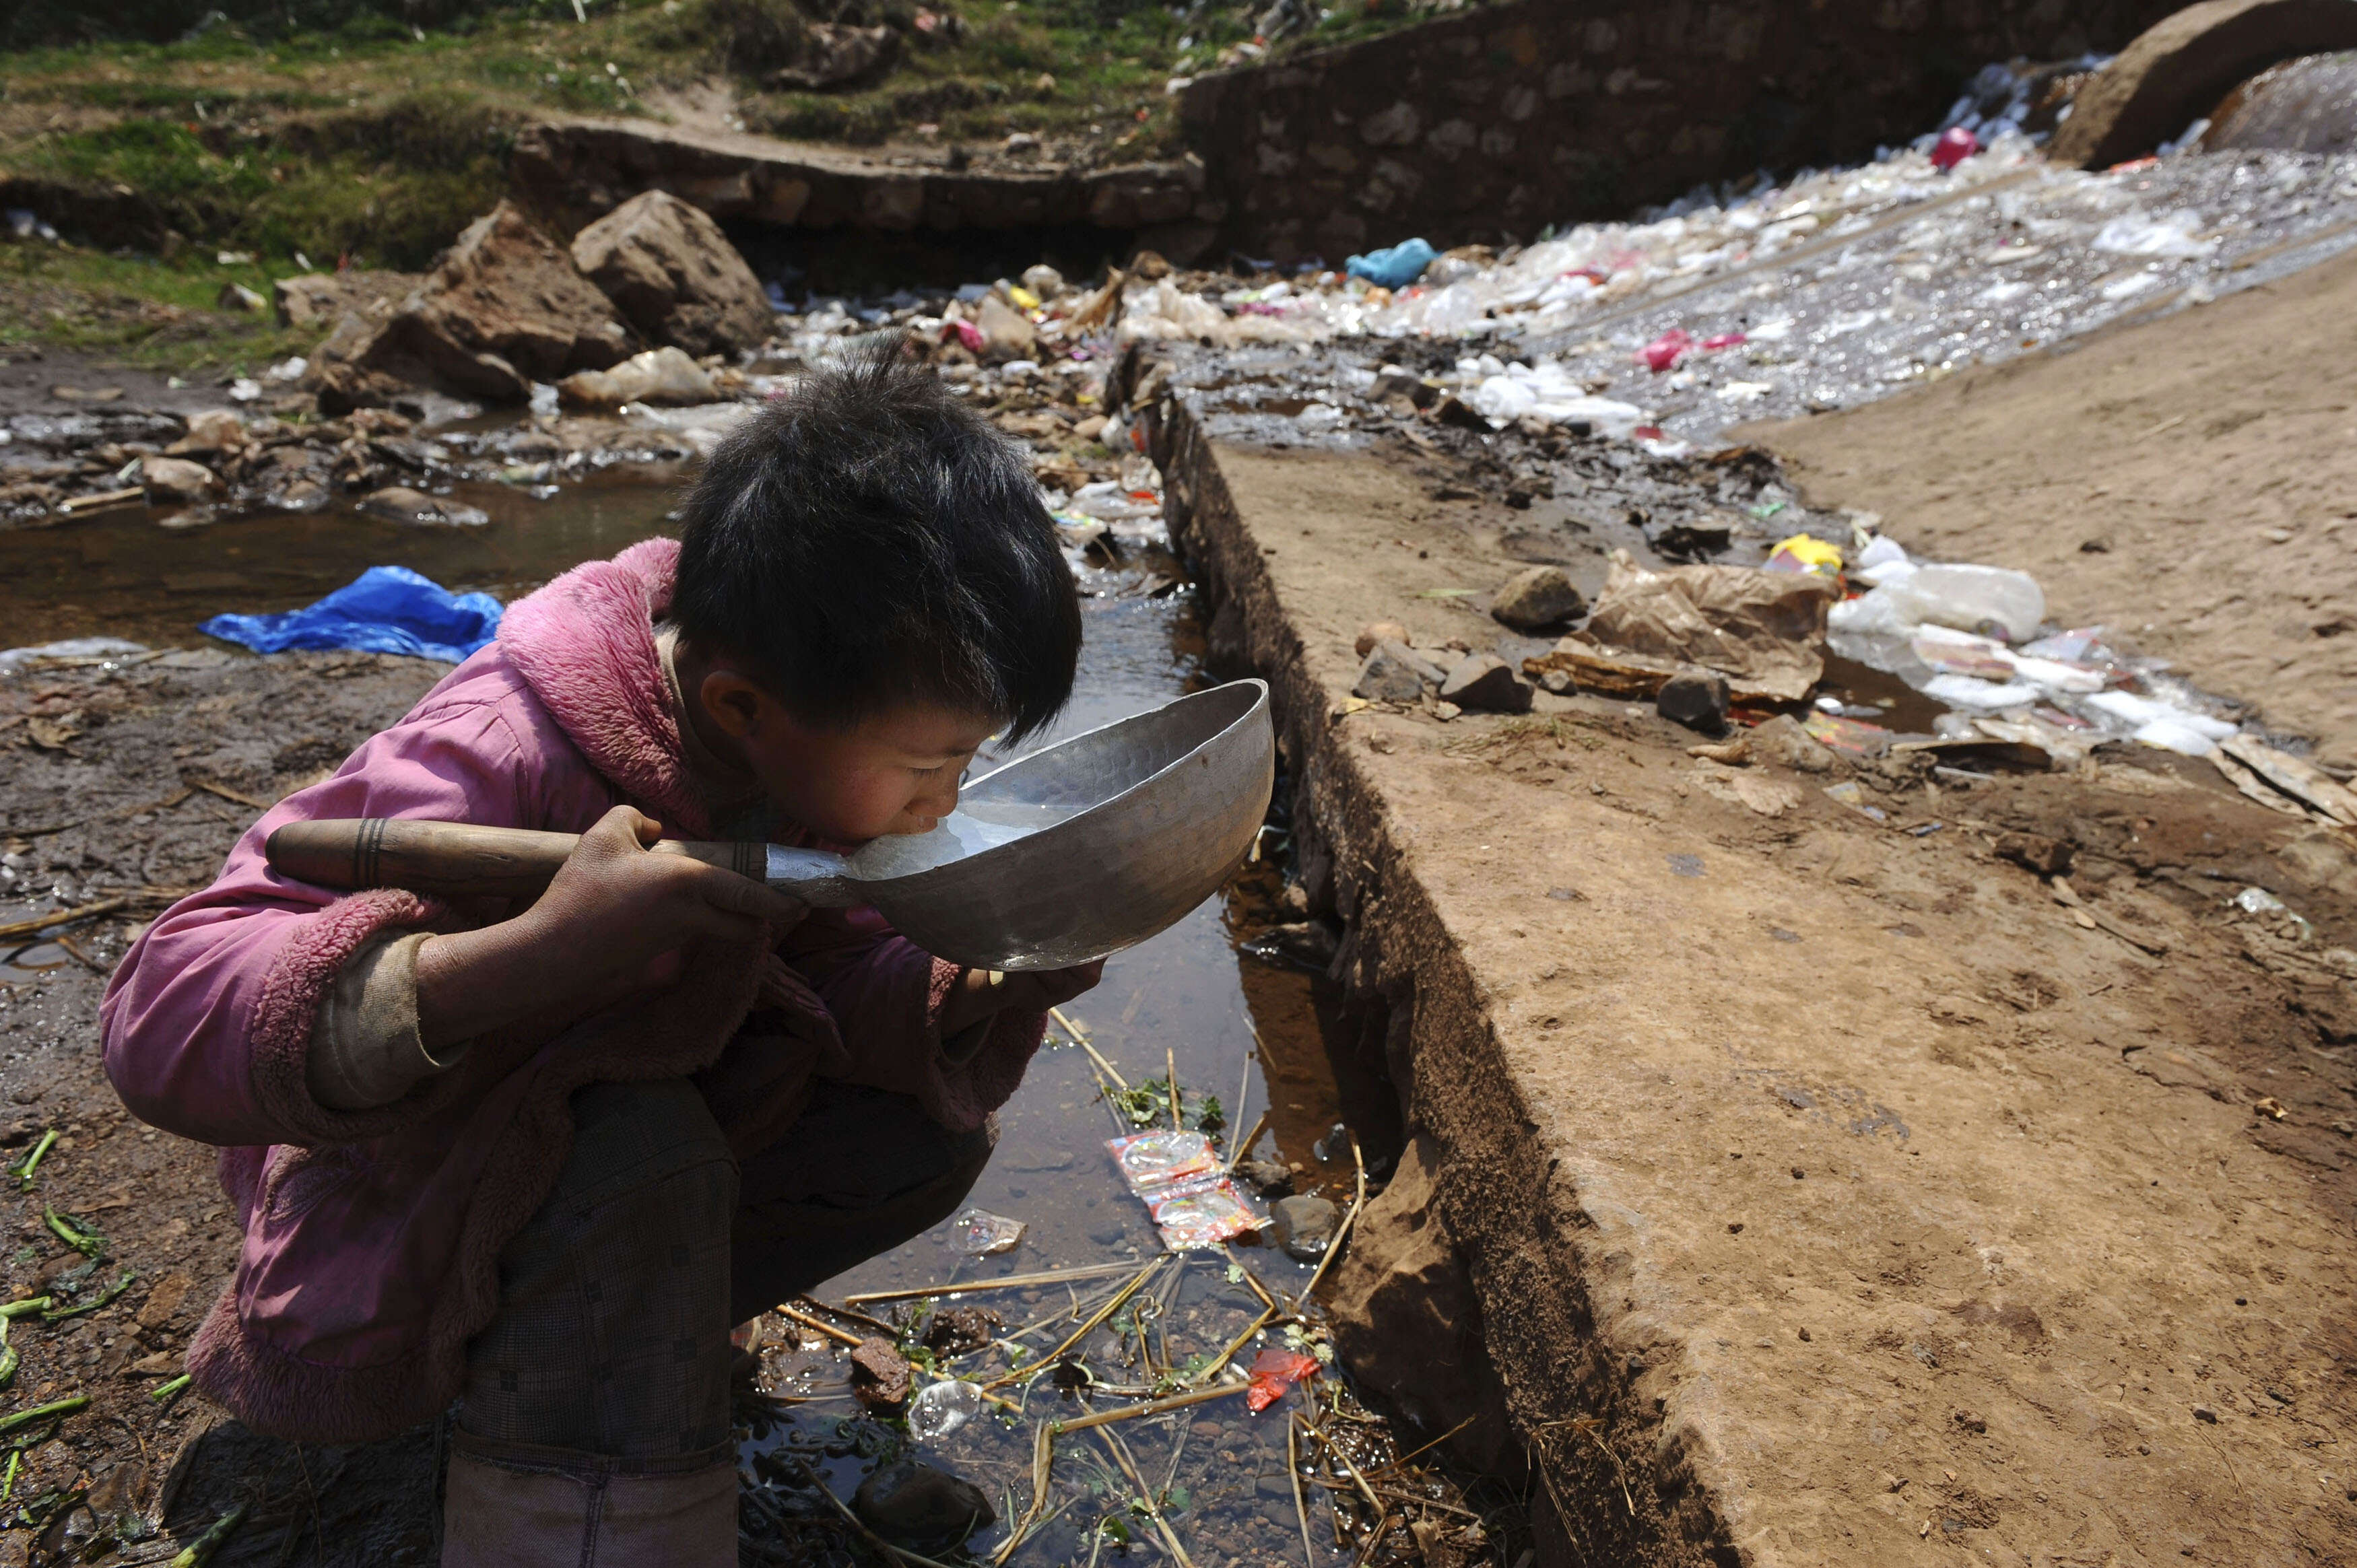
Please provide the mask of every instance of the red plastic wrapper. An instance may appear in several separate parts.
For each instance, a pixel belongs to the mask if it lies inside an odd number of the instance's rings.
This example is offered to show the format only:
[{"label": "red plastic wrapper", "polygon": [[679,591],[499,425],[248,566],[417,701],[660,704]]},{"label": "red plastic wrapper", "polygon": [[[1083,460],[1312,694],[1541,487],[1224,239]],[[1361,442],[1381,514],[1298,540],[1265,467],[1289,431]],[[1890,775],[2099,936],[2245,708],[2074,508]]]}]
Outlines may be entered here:
[{"label": "red plastic wrapper", "polygon": [[1704,339],[1700,346],[1704,350],[1714,351],[1743,345],[1748,342],[1747,335],[1739,330],[1713,336]]},{"label": "red plastic wrapper", "polygon": [[1680,358],[1695,347],[1695,341],[1690,334],[1681,328],[1671,328],[1648,345],[1641,352],[1641,357],[1653,372],[1660,373],[1672,369]]},{"label": "red plastic wrapper", "polygon": [[1246,1396],[1247,1410],[1256,1414],[1283,1398],[1296,1384],[1319,1372],[1320,1365],[1313,1357],[1291,1350],[1270,1348],[1260,1350],[1249,1369],[1250,1384]]},{"label": "red plastic wrapper", "polygon": [[1974,132],[1962,126],[1954,126],[1941,134],[1931,154],[1931,160],[1935,167],[1943,171],[1951,170],[1981,149],[1981,145]]}]

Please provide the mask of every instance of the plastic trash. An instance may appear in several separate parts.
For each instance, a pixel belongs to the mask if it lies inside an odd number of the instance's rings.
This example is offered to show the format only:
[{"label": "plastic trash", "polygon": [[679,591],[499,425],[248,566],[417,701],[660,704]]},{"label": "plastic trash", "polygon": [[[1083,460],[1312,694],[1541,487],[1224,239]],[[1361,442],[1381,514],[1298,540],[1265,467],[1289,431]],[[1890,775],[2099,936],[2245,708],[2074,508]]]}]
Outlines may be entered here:
[{"label": "plastic trash", "polygon": [[1901,581],[1874,590],[1889,596],[1899,616],[1916,624],[1934,624],[1972,631],[1996,627],[2009,643],[2033,638],[2046,612],[2042,591],[2034,578],[2016,570],[1975,564],[1935,564],[1922,566]]},{"label": "plastic trash", "polygon": [[350,584],[300,609],[274,615],[218,614],[199,626],[204,633],[266,653],[297,650],[350,650],[406,655],[459,663],[495,638],[503,609],[498,600],[484,593],[452,594],[414,571],[395,565],[370,567]]},{"label": "plastic trash", "polygon": [[1388,289],[1401,289],[1417,281],[1435,260],[1437,254],[1430,244],[1421,238],[1415,238],[1390,247],[1347,258],[1346,273]]},{"label": "plastic trash", "polygon": [[2218,241],[2195,238],[2203,222],[2197,212],[2181,209],[2157,216],[2135,209],[2107,221],[2091,242],[2095,251],[2119,255],[2159,259],[2201,259],[2216,251]]},{"label": "plastic trash", "polygon": [[1174,1251],[1213,1245],[1262,1229],[1264,1219],[1228,1179],[1191,1182],[1167,1188],[1147,1199],[1147,1207],[1167,1245]]},{"label": "plastic trash", "polygon": [[1671,370],[1684,355],[1695,348],[1695,338],[1682,328],[1671,328],[1644,347],[1639,356],[1653,373],[1659,374]]},{"label": "plastic trash", "polygon": [[1137,1133],[1109,1140],[1105,1146],[1113,1153],[1118,1168],[1133,1192],[1141,1195],[1215,1172],[1218,1163],[1207,1136],[1201,1133],[1162,1130]]},{"label": "plastic trash", "polygon": [[931,1384],[920,1391],[909,1405],[907,1419],[911,1434],[920,1442],[936,1442],[952,1434],[983,1412],[985,1402],[976,1385],[960,1379],[949,1379]]},{"label": "plastic trash", "polygon": [[1981,143],[1973,131],[1961,125],[1951,127],[1941,134],[1935,143],[1930,156],[1934,167],[1943,172],[1951,170],[1981,149]]},{"label": "plastic trash", "polygon": [[1807,572],[1828,577],[1839,576],[1845,561],[1838,547],[1804,533],[1798,533],[1781,541],[1775,545],[1764,565],[1768,571]]},{"label": "plastic trash", "polygon": [[1249,1369],[1250,1384],[1246,1395],[1247,1409],[1255,1414],[1279,1401],[1299,1382],[1318,1374],[1321,1364],[1313,1357],[1293,1350],[1271,1347],[1259,1351]]},{"label": "plastic trash", "polygon": [[985,1256],[1008,1251],[1019,1245],[1028,1227],[1021,1221],[996,1215],[977,1207],[969,1207],[956,1213],[950,1221],[949,1239],[952,1249],[969,1256]]}]

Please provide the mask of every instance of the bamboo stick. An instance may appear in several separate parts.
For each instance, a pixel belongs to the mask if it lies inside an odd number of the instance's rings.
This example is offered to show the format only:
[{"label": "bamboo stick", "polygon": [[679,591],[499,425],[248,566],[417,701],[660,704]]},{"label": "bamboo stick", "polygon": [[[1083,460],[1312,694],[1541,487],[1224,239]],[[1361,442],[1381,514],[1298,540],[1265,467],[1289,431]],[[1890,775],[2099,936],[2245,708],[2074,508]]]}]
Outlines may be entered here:
[{"label": "bamboo stick", "polygon": [[1297,1440],[1298,1416],[1288,1416],[1286,1434],[1287,1443],[1288,1474],[1296,1504],[1307,1568],[1317,1568],[1317,1560],[1311,1538],[1300,1476]]},{"label": "bamboo stick", "polygon": [[982,1386],[986,1391],[1030,1375],[1035,1367],[1051,1364],[1096,1328],[1145,1283],[1164,1261],[1158,1257],[1148,1262],[1135,1278],[1055,1348],[1044,1354],[1034,1366],[1012,1370]]},{"label": "bamboo stick", "polygon": [[1036,1430],[1033,1477],[1034,1493],[1031,1504],[1023,1518],[992,1559],[993,1568],[999,1568],[1008,1560],[1035,1526],[1047,1496],[1052,1464],[1052,1423],[1042,1423]]},{"label": "bamboo stick", "polygon": [[1086,1416],[1049,1423],[1050,1429],[1058,1435],[1100,1427],[1132,1419],[1156,1415],[1243,1392],[1250,1385],[1242,1382],[1223,1385],[1092,1413]]},{"label": "bamboo stick", "polygon": [[1194,1568],[1190,1559],[1163,1514],[1158,1500],[1149,1493],[1125,1445],[1115,1434],[1100,1430],[1099,1439],[1115,1457],[1121,1468],[1136,1491],[1166,1547],[1180,1568]]},{"label": "bamboo stick", "polygon": [[780,1316],[812,1329],[837,1342],[855,1348],[864,1342],[860,1337],[800,1311],[788,1305],[780,1304],[772,1309]]},{"label": "bamboo stick", "polygon": [[920,1287],[855,1294],[844,1297],[845,1304],[871,1305],[878,1303],[1017,1289],[1104,1277],[1127,1272],[1133,1265],[1125,1262],[1076,1266],[1065,1269]]},{"label": "bamboo stick", "polygon": [[1297,1308],[1310,1299],[1328,1269],[1341,1251],[1349,1234],[1364,1206],[1366,1195],[1366,1173],[1359,1143],[1352,1133],[1351,1142],[1356,1171],[1356,1190],[1353,1202],[1310,1279],[1295,1298]]},{"label": "bamboo stick", "polygon": [[130,902],[130,898],[119,897],[97,901],[46,915],[0,925],[0,940],[42,932],[51,928],[72,923],[124,908]]},{"label": "bamboo stick", "polygon": [[1172,1128],[1174,1132],[1184,1132],[1181,1107],[1181,1093],[1176,1079],[1175,1063],[1175,1047],[1166,1044],[1166,1083],[1170,1094]]},{"label": "bamboo stick", "polygon": [[1053,1021],[1082,1047],[1097,1067],[1112,1079],[1117,1087],[1125,1093],[1131,1087],[1124,1077],[1098,1052],[1088,1035],[1058,1007],[1051,1007],[1049,1011]]}]

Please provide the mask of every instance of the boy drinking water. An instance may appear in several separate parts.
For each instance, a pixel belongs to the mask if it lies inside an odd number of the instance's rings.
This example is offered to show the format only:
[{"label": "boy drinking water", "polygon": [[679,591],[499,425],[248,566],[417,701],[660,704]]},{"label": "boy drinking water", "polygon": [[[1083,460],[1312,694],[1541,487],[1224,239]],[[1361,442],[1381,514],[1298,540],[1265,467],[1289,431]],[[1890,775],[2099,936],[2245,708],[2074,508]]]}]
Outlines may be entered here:
[{"label": "boy drinking water", "polygon": [[[647,849],[659,834],[837,846],[930,829],[956,804],[962,771],[989,736],[1036,732],[1068,699],[1082,631],[1074,586],[1025,461],[926,373],[880,356],[812,376],[725,441],[692,490],[680,542],[652,541],[578,568],[510,607],[494,641],[322,782],[284,800],[242,836],[218,881],[156,920],[113,978],[102,1011],[108,1071],[129,1109],[150,1123],[214,1144],[245,1233],[233,1280],[189,1347],[200,1387],[254,1427],[308,1442],[373,1440],[449,1412],[444,1563],[719,1565],[737,1562],[736,1476],[729,1420],[730,1326],[933,1225],[958,1207],[991,1152],[991,1112],[1013,1092],[1041,1036],[1043,1011],[1095,984],[1101,966],[996,978],[931,959],[866,911],[814,911],[748,878]],[[401,816],[581,832],[580,845],[536,902],[430,901],[394,888],[339,896],[276,875],[263,859],[267,833],[290,821]]]}]

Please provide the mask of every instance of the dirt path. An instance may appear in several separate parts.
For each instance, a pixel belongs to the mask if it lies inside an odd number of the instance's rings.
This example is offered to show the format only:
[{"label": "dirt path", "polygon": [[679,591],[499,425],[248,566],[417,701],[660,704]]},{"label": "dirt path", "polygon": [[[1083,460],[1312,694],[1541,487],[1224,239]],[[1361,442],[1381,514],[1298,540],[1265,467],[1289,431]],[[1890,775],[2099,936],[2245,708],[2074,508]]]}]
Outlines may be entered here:
[{"label": "dirt path", "polygon": [[[2357,856],[2149,752],[2116,747],[2083,774],[1932,780],[1903,768],[1728,768],[1687,755],[1695,737],[1639,707],[1593,697],[1545,701],[1533,718],[1435,718],[1379,706],[1345,714],[1357,627],[1377,617],[1482,648],[1497,629],[1441,593],[1504,575],[1504,507],[1433,504],[1467,478],[1429,455],[1339,456],[1213,444],[1175,412],[1162,439],[1189,544],[1249,660],[1275,684],[1318,907],[1348,922],[1339,970],[1362,1006],[1388,1010],[1413,1130],[1439,1147],[1438,1205],[1467,1257],[1515,1423],[1567,1515],[1564,1562],[1803,1563],[2324,1562],[2357,1556],[2339,1448],[2350,1431],[2357,1176],[2347,1151],[2357,1086],[2344,1054],[2357,1029],[2348,982],[2284,929],[2232,918],[2225,896],[2248,881],[2283,887],[2335,945],[2357,931]],[[2037,875],[1993,853],[2008,830],[2073,845],[2083,921]],[[1880,822],[1826,798],[1822,787],[1851,773]]]},{"label": "dirt path", "polygon": [[2075,349],[1964,371],[1918,392],[1822,418],[1749,427],[1736,434],[1777,451],[1814,503],[1877,510],[1900,542],[1935,557],[2018,566],[2041,580],[2052,618],[2068,625],[2104,624],[2142,652],[2169,659],[2211,691],[2253,702],[2270,727],[2314,736],[2324,758],[2357,766],[2357,371],[2344,327],[2357,308],[2357,257],[2345,258],[2165,320],[2100,336]]}]

